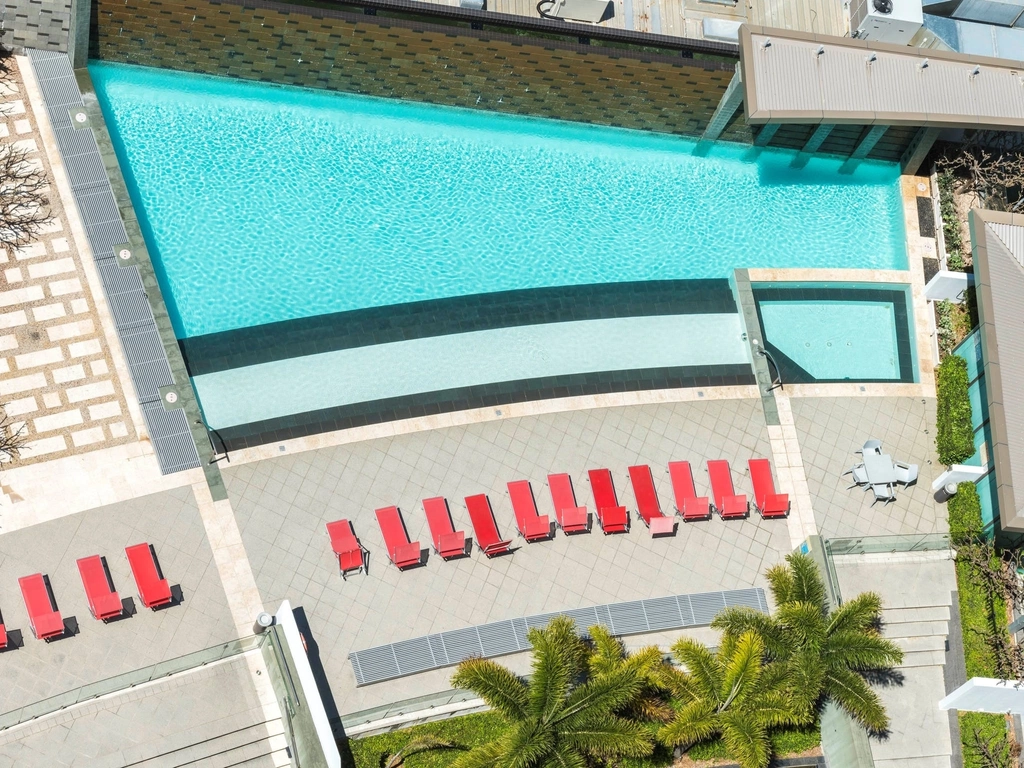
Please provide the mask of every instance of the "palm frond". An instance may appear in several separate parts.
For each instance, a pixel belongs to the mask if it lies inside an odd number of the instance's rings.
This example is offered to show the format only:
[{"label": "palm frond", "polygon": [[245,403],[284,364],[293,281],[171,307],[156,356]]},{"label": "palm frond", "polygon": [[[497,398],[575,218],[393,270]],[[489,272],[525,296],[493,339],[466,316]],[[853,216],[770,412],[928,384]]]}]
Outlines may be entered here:
[{"label": "palm frond", "polygon": [[598,758],[631,757],[640,757],[648,755],[652,751],[653,743],[650,733],[640,724],[618,717],[608,717],[594,718],[591,722],[560,732],[560,740],[578,750]]},{"label": "palm frond", "polygon": [[472,690],[478,694],[489,706],[507,719],[513,721],[521,721],[527,716],[526,712],[528,697],[526,685],[520,678],[501,665],[489,660],[474,658],[461,662],[451,680],[453,687]]},{"label": "palm frond", "polygon": [[777,610],[774,618],[785,628],[785,636],[791,650],[796,647],[807,646],[818,648],[825,642],[828,627],[825,616],[822,612],[820,607],[808,602],[794,601],[781,606]]},{"label": "palm frond", "polygon": [[625,656],[625,650],[620,640],[612,635],[604,626],[596,625],[589,628],[588,632],[594,647],[588,659],[588,663],[591,675],[596,676],[614,671],[622,662]]},{"label": "palm frond", "polygon": [[903,651],[892,641],[877,634],[860,631],[841,631],[832,634],[822,651],[822,659],[828,670],[840,667],[856,670],[870,670],[887,669],[899,665],[903,660]]},{"label": "palm frond", "polygon": [[722,736],[730,756],[738,762],[742,768],[766,768],[771,758],[771,750],[767,730],[757,722],[738,712],[728,712],[721,716]]},{"label": "palm frond", "polygon": [[658,740],[669,746],[681,746],[685,747],[706,740],[720,731],[720,718],[716,711],[716,705],[712,702],[700,700],[691,702],[682,708],[673,720],[658,732]]},{"label": "palm frond", "polygon": [[719,703],[721,699],[720,686],[723,674],[723,670],[721,664],[706,646],[689,638],[681,638],[672,647],[672,652],[674,656],[687,670],[689,677],[701,692],[702,697]]},{"label": "palm frond", "polygon": [[735,647],[730,649],[731,653],[724,665],[724,674],[722,684],[722,692],[725,699],[724,706],[743,697],[749,693],[756,691],[761,672],[764,647],[758,636],[753,632],[747,632],[737,638]]},{"label": "palm frond", "polygon": [[793,601],[795,588],[793,574],[788,566],[780,563],[768,569],[765,575],[777,607]]},{"label": "palm frond", "polygon": [[827,613],[826,589],[817,566],[813,559],[808,555],[797,552],[792,552],[786,558],[792,576],[793,590],[789,602],[795,601],[809,603],[819,608],[823,616]]},{"label": "palm frond", "polygon": [[754,699],[745,701],[742,708],[735,708],[734,714],[740,714],[767,728],[774,728],[814,721],[816,713],[812,713],[809,719],[795,712],[788,691],[779,690],[762,692]]},{"label": "palm frond", "polygon": [[550,721],[563,729],[571,729],[580,723],[604,716],[608,716],[628,705],[635,699],[641,688],[641,684],[635,671],[627,668],[621,668],[615,672],[588,681],[574,689],[565,700],[559,711]]},{"label": "palm frond", "polygon": [[503,758],[506,752],[506,746],[503,738],[495,741],[482,745],[460,755],[451,762],[449,768],[503,768]]},{"label": "palm frond", "polygon": [[534,768],[554,752],[557,747],[557,742],[554,732],[549,728],[538,727],[537,721],[526,721],[515,728],[505,739],[505,752],[502,763],[503,768]]},{"label": "palm frond", "polygon": [[531,629],[528,636],[533,647],[532,674],[529,686],[528,713],[533,717],[546,722],[559,710],[569,691],[573,680],[579,673],[578,661],[580,657],[578,648],[582,643],[575,631],[575,626],[571,619],[559,615],[544,629]]},{"label": "palm frond", "polygon": [[829,618],[829,628],[830,632],[849,631],[862,631],[875,629],[880,622],[882,606],[881,598],[877,593],[865,592],[846,602],[832,612]]},{"label": "palm frond", "polygon": [[763,676],[762,683],[767,690],[777,690],[781,687],[788,688],[790,701],[794,712],[801,721],[813,721],[823,688],[825,676],[825,666],[817,650],[803,650],[786,661],[784,673],[776,682],[782,685],[769,685],[765,678],[769,677],[770,673]]},{"label": "palm frond", "polygon": [[540,768],[587,768],[588,762],[585,756],[577,750],[567,744],[559,744],[552,754],[550,754]]},{"label": "palm frond", "polygon": [[824,691],[836,704],[866,728],[876,733],[882,733],[888,730],[889,720],[884,708],[878,696],[856,672],[841,669],[829,672],[826,676],[824,684]]},{"label": "palm frond", "polygon": [[753,631],[761,638],[767,652],[774,658],[784,658],[791,647],[784,628],[770,616],[752,608],[742,607],[729,607],[717,614],[712,623],[712,627],[732,636],[737,637],[748,631]]}]

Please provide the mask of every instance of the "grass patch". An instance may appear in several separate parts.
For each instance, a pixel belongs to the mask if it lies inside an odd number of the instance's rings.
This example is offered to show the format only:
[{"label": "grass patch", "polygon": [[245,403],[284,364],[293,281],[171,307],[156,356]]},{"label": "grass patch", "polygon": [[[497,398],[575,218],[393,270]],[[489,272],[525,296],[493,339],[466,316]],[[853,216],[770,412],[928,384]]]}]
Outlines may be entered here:
[{"label": "grass patch", "polygon": [[988,768],[989,763],[985,762],[975,746],[975,733],[985,744],[990,745],[1003,739],[1008,731],[1005,716],[997,714],[970,712],[961,712],[959,716],[959,725],[961,733],[962,751],[964,763],[964,768]]},{"label": "grass patch", "polygon": [[945,465],[961,464],[975,453],[973,429],[971,421],[972,411],[968,391],[968,374],[966,361],[955,355],[948,355],[936,369],[937,387],[937,426],[936,445],[940,462]]},{"label": "grass patch", "polygon": [[459,749],[436,749],[412,755],[405,760],[405,768],[444,768],[450,764],[456,755],[465,750],[490,742],[501,736],[509,726],[497,715],[490,712],[462,716],[425,724],[385,734],[352,740],[348,742],[354,761],[355,768],[381,768],[388,758],[415,738],[429,736],[451,742]]},{"label": "grass patch", "polygon": [[[820,734],[820,722],[812,725],[800,728],[787,728],[774,731],[771,735],[772,750],[774,755],[778,757],[802,753],[819,746],[821,741]],[[729,760],[729,754],[722,739],[719,738],[695,745],[688,750],[687,755],[696,760]]]}]

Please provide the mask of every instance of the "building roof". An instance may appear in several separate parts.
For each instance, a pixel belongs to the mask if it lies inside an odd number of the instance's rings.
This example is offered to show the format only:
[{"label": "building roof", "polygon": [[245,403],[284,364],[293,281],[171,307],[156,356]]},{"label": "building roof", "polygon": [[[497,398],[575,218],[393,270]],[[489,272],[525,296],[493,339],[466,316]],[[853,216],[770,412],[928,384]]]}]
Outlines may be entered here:
[{"label": "building roof", "polygon": [[1024,298],[1024,216],[977,209],[971,211],[970,224],[983,356],[992,440],[992,453],[1001,526],[1006,531],[1024,531],[1024,395],[1020,386],[1024,378],[1024,313],[1021,309]]},{"label": "building roof", "polygon": [[1003,128],[1024,131],[1024,62],[909,47],[745,25],[740,30],[741,67],[747,120],[752,123],[827,123],[872,125],[911,125],[940,128]]}]

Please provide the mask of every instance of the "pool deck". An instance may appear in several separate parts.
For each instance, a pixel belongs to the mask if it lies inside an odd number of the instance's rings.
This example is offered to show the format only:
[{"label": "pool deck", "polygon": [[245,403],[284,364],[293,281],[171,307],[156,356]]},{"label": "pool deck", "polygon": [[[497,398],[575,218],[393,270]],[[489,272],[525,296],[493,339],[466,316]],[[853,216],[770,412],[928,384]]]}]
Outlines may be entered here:
[{"label": "pool deck", "polygon": [[[832,537],[945,532],[946,508],[934,502],[929,483],[940,469],[929,432],[935,422],[930,329],[920,261],[929,245],[917,234],[916,209],[906,222],[911,268],[896,275],[913,286],[921,384],[835,384],[788,386],[769,401],[754,386],[635,392],[514,404],[361,427],[234,452],[218,465],[227,498],[215,501],[202,469],[161,477],[144,435],[4,470],[0,528],[0,603],[6,627],[21,631],[22,645],[0,656],[12,683],[0,694],[0,710],[251,632],[253,616],[287,598],[306,615],[312,643],[326,673],[331,702],[339,714],[447,689],[451,670],[439,670],[357,689],[347,656],[353,650],[487,621],[607,602],[764,584],[763,573],[813,532]],[[611,468],[622,504],[634,506],[625,471],[633,463],[651,463],[663,508],[670,509],[665,464],[685,458],[695,466],[698,489],[706,488],[705,460],[728,458],[740,493],[750,493],[745,460],[756,455],[772,458],[781,492],[791,493],[792,511],[786,520],[713,520],[682,525],[674,537],[653,539],[638,521],[627,535],[603,536],[598,532],[520,546],[513,556],[488,560],[478,555],[449,563],[432,556],[423,567],[401,573],[388,563],[372,509],[398,503],[413,540],[429,541],[420,506],[424,496],[446,495],[458,526],[469,527],[461,499],[469,493],[488,492],[503,534],[515,530],[504,492],[508,480],[531,479],[542,514],[552,514],[543,483],[547,472],[570,472],[580,501],[592,505],[584,471],[601,466]],[[153,545],[172,584],[181,585],[182,603],[103,626],[89,616],[74,558],[95,553],[107,555],[115,585],[129,596],[133,586],[120,550],[143,539]],[[877,505],[842,477],[864,439],[879,437],[896,458],[921,465],[921,479],[887,506]],[[49,645],[32,639],[16,578],[35,571],[49,574],[61,612],[76,619],[77,633]],[[341,579],[327,539],[325,521],[349,517],[370,554],[370,572]],[[51,766],[66,729],[52,726],[63,713],[26,726],[33,749],[19,751],[18,766]],[[253,668],[203,694],[205,711],[230,711],[262,684]],[[64,761],[110,759],[114,738],[77,739],[67,740]],[[162,706],[142,706],[120,724],[160,734]],[[918,179],[903,180],[905,209],[915,204]],[[670,643],[673,634],[632,637],[630,643]],[[888,283],[894,274],[857,272],[856,278]],[[125,368],[113,367],[122,392],[132,392]],[[892,710],[897,732],[915,713]],[[523,669],[522,656],[507,658],[512,667]]]}]

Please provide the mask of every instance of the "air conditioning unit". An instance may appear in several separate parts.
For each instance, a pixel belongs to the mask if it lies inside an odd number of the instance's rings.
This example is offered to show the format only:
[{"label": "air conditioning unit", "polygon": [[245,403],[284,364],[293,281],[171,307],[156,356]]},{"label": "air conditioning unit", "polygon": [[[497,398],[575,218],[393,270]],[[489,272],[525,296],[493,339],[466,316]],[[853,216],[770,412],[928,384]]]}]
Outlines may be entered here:
[{"label": "air conditioning unit", "polygon": [[923,24],[922,0],[853,0],[850,11],[851,15],[851,36],[856,38],[900,45],[907,45]]}]

